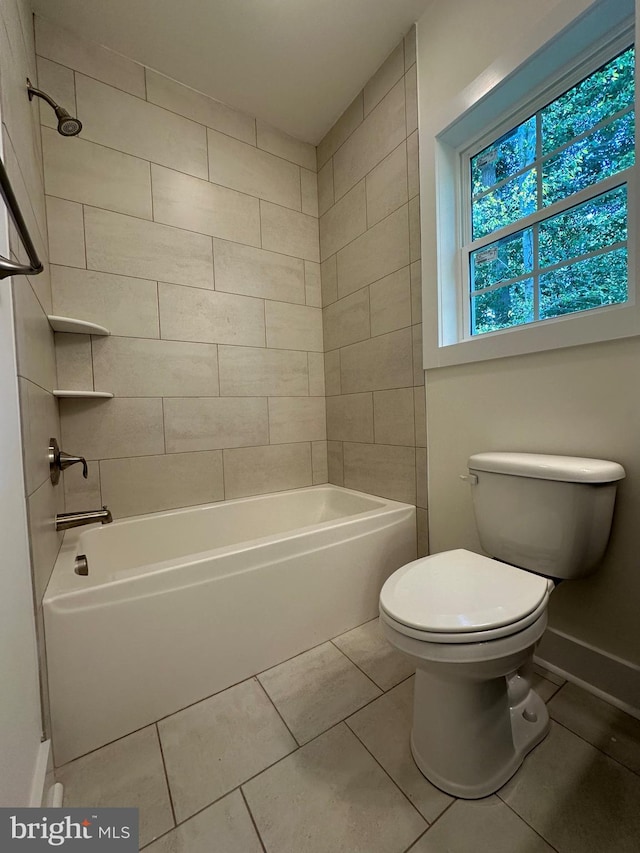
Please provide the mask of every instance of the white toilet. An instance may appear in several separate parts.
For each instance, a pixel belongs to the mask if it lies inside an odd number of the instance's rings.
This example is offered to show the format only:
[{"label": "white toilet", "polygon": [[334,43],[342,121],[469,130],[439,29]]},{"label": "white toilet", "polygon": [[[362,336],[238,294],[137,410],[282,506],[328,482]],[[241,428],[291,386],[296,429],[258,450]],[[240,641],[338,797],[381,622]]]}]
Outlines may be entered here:
[{"label": "white toilet", "polygon": [[471,455],[468,464],[476,522],[482,547],[492,558],[461,549],[422,558],[400,568],[385,583],[380,594],[380,619],[385,636],[396,649],[409,657],[417,667],[411,747],[418,768],[435,785],[456,797],[479,798],[495,792],[514,774],[528,752],[545,737],[550,723],[544,702],[530,687],[533,652],[547,625],[546,607],[555,581],[583,577],[594,570],[603,555],[608,541],[618,481],[626,476],[621,464],[601,460],[522,453],[492,453]]}]

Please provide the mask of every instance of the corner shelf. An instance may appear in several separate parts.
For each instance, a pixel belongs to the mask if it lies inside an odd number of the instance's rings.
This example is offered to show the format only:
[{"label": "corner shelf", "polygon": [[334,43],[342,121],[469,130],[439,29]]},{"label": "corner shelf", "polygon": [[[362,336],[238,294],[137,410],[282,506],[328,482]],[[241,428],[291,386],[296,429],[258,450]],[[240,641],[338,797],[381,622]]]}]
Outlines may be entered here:
[{"label": "corner shelf", "polygon": [[[110,331],[106,328],[98,324],[78,319],[56,315],[47,315],[48,320],[54,332],[73,333],[78,334],[106,336],[110,335]],[[89,391],[76,390],[57,389],[53,391],[53,396],[58,398],[109,399],[114,397],[114,393],[109,392],[87,390]]]},{"label": "corner shelf", "polygon": [[114,394],[110,392],[94,391],[68,390],[53,390],[53,396],[60,398],[69,398],[106,399],[113,398]]},{"label": "corner shelf", "polygon": [[110,335],[110,331],[106,328],[100,325],[91,322],[73,318],[54,315],[47,315],[50,325],[54,331],[59,332],[94,335],[102,335],[100,336]]}]

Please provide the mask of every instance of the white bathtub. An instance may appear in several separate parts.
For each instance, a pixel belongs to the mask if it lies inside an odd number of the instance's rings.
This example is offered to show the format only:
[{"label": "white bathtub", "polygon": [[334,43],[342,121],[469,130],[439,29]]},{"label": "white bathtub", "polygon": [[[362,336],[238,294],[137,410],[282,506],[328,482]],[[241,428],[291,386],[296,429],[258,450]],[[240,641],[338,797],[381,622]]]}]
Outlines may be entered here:
[{"label": "white bathtub", "polygon": [[[130,518],[67,531],[43,601],[54,750],[59,765],[159,719],[375,617],[381,585],[395,569],[416,558],[415,507],[328,485]],[[88,556],[89,576],[78,576],[74,570],[76,554]]]}]

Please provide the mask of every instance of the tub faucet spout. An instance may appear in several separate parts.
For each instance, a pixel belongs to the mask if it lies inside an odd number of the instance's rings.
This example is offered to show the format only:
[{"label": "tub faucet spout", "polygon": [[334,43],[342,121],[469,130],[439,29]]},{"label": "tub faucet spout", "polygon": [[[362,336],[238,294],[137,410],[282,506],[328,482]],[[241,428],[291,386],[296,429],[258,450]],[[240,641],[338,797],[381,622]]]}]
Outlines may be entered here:
[{"label": "tub faucet spout", "polygon": [[63,513],[57,514],[55,520],[56,526],[56,530],[60,531],[88,524],[100,522],[104,525],[113,521],[110,510],[105,506],[100,510]]}]

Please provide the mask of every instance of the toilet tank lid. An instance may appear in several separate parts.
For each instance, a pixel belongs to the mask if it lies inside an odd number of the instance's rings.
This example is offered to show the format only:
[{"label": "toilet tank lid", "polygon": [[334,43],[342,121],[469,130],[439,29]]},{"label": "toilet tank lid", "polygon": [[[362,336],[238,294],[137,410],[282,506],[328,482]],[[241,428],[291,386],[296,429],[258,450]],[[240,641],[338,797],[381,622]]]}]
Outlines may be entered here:
[{"label": "toilet tank lid", "polygon": [[468,461],[468,470],[499,473],[532,478],[581,483],[608,483],[625,478],[624,468],[617,462],[588,458],[516,452],[485,452],[472,455]]}]

